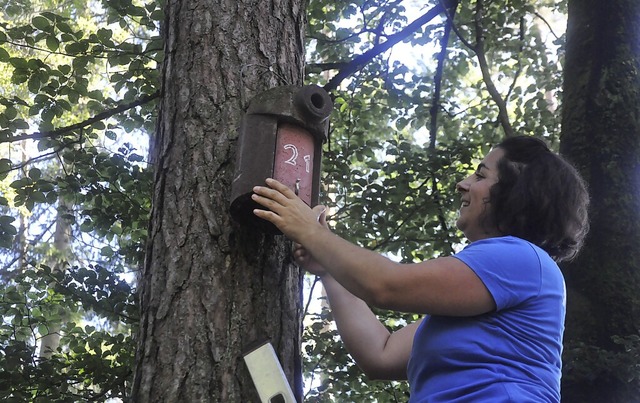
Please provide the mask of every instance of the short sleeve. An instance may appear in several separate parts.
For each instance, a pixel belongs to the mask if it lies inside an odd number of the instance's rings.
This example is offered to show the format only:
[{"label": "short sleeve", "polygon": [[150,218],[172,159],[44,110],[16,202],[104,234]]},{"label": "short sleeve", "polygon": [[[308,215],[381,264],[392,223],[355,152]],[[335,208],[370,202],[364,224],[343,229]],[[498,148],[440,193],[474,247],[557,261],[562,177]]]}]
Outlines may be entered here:
[{"label": "short sleeve", "polygon": [[541,288],[542,278],[540,259],[534,248],[529,242],[512,236],[505,237],[489,238],[474,242],[458,253],[453,256],[460,260],[473,270],[490,292],[496,304],[498,310],[506,309],[517,305],[539,294]]}]

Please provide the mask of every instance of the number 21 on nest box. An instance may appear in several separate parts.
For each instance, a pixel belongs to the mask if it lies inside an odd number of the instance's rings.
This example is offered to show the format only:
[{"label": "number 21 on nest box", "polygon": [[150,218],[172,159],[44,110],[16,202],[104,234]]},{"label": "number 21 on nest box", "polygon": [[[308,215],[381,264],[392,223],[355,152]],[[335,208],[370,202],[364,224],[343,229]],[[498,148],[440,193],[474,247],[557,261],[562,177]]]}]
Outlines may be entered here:
[{"label": "number 21 on nest box", "polygon": [[270,223],[253,215],[253,209],[261,207],[251,199],[252,190],[255,185],[263,185],[266,178],[271,177],[288,186],[309,206],[315,206],[318,202],[320,186],[320,176],[322,144],[326,141],[329,123],[329,116],[333,107],[331,99],[325,90],[315,85],[308,85],[303,87],[287,86],[273,88],[256,96],[251,102],[243,118],[239,134],[235,172],[232,188],[230,212],[234,219],[242,224],[270,233],[277,234],[281,232]]}]

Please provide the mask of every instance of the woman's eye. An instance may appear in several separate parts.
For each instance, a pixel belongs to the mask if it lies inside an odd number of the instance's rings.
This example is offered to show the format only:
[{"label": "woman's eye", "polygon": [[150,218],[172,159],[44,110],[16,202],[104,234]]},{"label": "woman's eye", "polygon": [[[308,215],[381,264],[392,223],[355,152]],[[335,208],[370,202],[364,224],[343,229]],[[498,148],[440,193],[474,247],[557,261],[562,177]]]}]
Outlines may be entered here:
[{"label": "woman's eye", "polygon": [[481,179],[483,178],[482,174],[478,173],[480,172],[475,172],[474,175],[477,180]]}]

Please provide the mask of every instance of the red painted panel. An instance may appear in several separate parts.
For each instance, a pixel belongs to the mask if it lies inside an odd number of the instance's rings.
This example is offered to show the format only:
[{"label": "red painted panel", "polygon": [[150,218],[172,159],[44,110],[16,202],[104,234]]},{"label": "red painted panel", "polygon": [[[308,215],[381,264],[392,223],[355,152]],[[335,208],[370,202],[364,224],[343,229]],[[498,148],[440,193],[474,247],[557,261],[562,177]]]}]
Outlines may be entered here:
[{"label": "red painted panel", "polygon": [[278,126],[274,166],[274,178],[297,192],[298,196],[309,205],[311,204],[313,175],[314,145],[313,137],[310,132],[301,127],[289,124],[282,124]]}]

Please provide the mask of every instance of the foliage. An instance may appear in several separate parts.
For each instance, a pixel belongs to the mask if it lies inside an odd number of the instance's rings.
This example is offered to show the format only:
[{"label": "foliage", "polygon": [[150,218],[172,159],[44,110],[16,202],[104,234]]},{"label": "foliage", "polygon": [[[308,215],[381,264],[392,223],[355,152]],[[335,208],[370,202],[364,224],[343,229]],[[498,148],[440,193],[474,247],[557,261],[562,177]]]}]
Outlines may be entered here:
[{"label": "foliage", "polygon": [[[155,124],[158,66],[163,54],[157,23],[163,18],[160,3],[140,4],[128,1],[92,3],[90,8],[85,1],[44,0],[37,2],[12,2],[3,5],[0,20],[0,127],[1,159],[0,242],[3,247],[0,290],[2,311],[0,394],[3,401],[99,401],[126,397],[135,349],[133,338],[138,320],[134,290],[135,276],[143,258],[150,201],[151,172],[140,149]],[[62,335],[52,355],[37,351],[52,333]]]},{"label": "foliage", "polygon": [[[125,397],[135,348],[132,339],[137,323],[134,274],[143,260],[151,192],[151,170],[140,149],[154,128],[158,87],[158,66],[163,56],[157,24],[163,19],[162,2],[123,0],[86,3],[82,0],[0,1],[0,151],[0,247],[6,248],[1,254],[0,287],[0,397],[7,401],[53,401],[102,400]],[[476,158],[504,135],[496,105],[478,61],[481,54],[489,61],[487,74],[505,102],[514,133],[538,134],[557,147],[560,121],[556,111],[560,105],[563,28],[551,28],[554,18],[564,19],[566,2],[521,0],[461,2],[455,10],[453,31],[443,52],[441,41],[448,28],[443,14],[411,32],[394,48],[374,55],[334,90],[335,110],[323,161],[323,203],[330,207],[333,230],[348,239],[407,263],[450,253],[464,243],[454,225],[457,206],[455,183],[475,167]],[[338,2],[311,0],[308,9],[308,49],[307,82],[325,85],[334,74],[364,52],[373,51],[404,29],[419,15],[442,3],[377,0]],[[304,401],[405,401],[409,391],[406,383],[365,380],[339,341],[327,311],[319,310],[307,314],[303,351],[305,377],[311,381]],[[608,357],[631,382],[637,371],[637,339],[618,340],[632,355]],[[38,342],[59,324],[62,338],[55,354],[47,360],[37,357]],[[64,250],[53,248],[55,222],[61,218],[71,226],[70,247]],[[379,310],[379,316],[391,330],[418,318]],[[442,72],[437,71],[436,60],[444,60]],[[583,370],[598,370],[587,363]]]},{"label": "foliage", "polygon": [[614,350],[601,348],[596,345],[582,342],[565,343],[564,364],[563,372],[570,382],[579,383],[574,380],[591,379],[589,380],[604,379],[607,385],[617,385],[617,392],[624,396],[633,396],[638,394],[633,391],[640,390],[640,335],[631,335],[629,336],[614,336],[612,341],[621,348]]},{"label": "foliage", "polygon": [[[53,272],[48,266],[30,267],[18,275],[13,285],[4,287],[0,293],[0,310],[3,320],[0,331],[0,398],[6,402],[99,401],[126,395],[127,381],[131,374],[135,350],[132,338],[135,327],[137,311],[130,285],[115,274],[101,267],[73,268],[65,272]],[[49,359],[38,359],[36,352],[36,342],[49,333],[51,324],[64,320],[61,340],[57,353]],[[92,325],[81,325],[72,320],[64,321],[71,317],[80,318],[89,312],[93,315]],[[120,326],[114,329],[109,324],[119,322]]]}]

